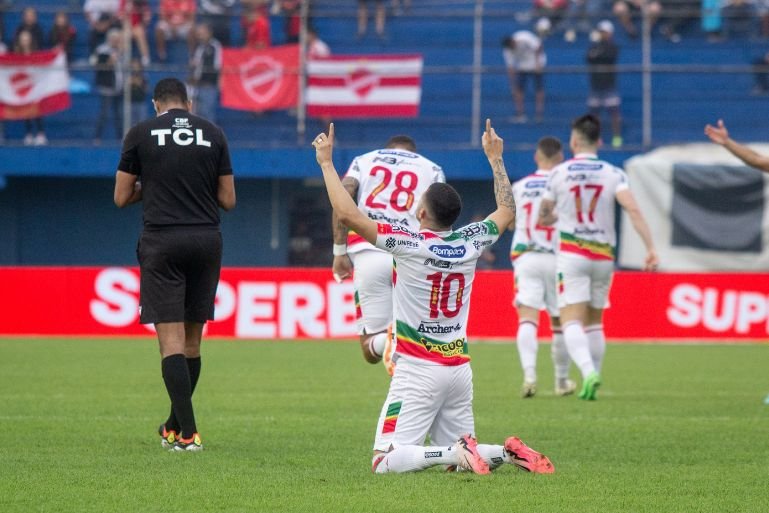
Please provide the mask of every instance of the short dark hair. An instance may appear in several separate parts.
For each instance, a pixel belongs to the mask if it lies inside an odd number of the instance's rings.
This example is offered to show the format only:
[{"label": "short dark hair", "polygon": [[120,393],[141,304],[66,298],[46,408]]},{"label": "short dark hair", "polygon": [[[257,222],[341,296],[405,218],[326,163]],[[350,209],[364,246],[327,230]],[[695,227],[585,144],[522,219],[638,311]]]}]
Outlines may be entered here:
[{"label": "short dark hair", "polygon": [[422,196],[422,200],[431,218],[441,227],[448,228],[452,226],[459,216],[462,208],[462,202],[458,193],[451,185],[440,182],[436,182],[431,184]]},{"label": "short dark hair", "polygon": [[516,45],[515,38],[512,36],[506,36],[502,38],[501,42],[501,46],[505,48],[507,48],[514,49]]},{"label": "short dark hair", "polygon": [[537,151],[538,149],[545,158],[551,159],[557,155],[562,152],[562,145],[561,141],[557,138],[552,136],[545,136],[540,139],[537,144]]},{"label": "short dark hair", "polygon": [[398,147],[408,150],[406,151],[416,152],[417,147],[415,141],[410,137],[406,135],[395,135],[388,140],[385,147],[388,148],[393,148]]},{"label": "short dark hair", "polygon": [[586,142],[593,144],[597,143],[600,140],[601,128],[600,120],[595,116],[591,114],[587,114],[575,119],[572,124],[572,129],[582,135]]},{"label": "short dark hair", "polygon": [[188,102],[187,90],[185,84],[178,79],[174,78],[164,78],[159,81],[154,88],[153,99],[157,102],[165,103],[174,102],[180,102],[184,104]]}]

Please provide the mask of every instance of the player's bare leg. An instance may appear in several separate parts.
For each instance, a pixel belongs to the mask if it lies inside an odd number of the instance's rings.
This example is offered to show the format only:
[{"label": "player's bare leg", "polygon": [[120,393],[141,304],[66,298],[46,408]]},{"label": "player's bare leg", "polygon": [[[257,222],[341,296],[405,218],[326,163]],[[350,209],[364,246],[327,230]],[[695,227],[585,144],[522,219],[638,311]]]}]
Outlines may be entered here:
[{"label": "player's bare leg", "polygon": [[588,338],[583,328],[588,320],[589,304],[586,302],[567,305],[560,309],[560,316],[563,327],[564,338],[569,355],[580,370],[583,378],[583,385],[580,394],[580,398],[591,400],[595,399],[595,392],[600,383],[600,377],[597,372],[590,350]]},{"label": "player's bare leg", "polygon": [[516,341],[521,365],[523,373],[523,382],[521,393],[523,398],[533,397],[536,393],[537,376],[536,371],[537,355],[538,347],[537,332],[539,317],[539,310],[520,304],[517,308],[519,320],[519,324],[517,332]]}]

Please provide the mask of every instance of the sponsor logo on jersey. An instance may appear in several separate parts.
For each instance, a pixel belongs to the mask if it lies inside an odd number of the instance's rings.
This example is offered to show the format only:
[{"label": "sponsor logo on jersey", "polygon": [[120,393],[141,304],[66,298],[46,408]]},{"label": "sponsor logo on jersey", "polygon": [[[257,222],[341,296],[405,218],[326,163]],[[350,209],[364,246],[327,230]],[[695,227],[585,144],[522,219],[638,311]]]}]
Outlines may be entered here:
[{"label": "sponsor logo on jersey", "polygon": [[433,267],[441,269],[452,269],[455,263],[444,260],[429,258],[425,260],[424,265]]},{"label": "sponsor logo on jersey", "polygon": [[428,451],[424,453],[424,455],[425,459],[434,458],[439,458],[443,455],[442,451]]},{"label": "sponsor logo on jersey", "polygon": [[473,243],[474,248],[479,251],[483,248],[489,246],[494,242],[490,240],[474,240]]},{"label": "sponsor logo on jersey", "polygon": [[454,258],[461,258],[465,256],[466,252],[466,248],[463,246],[437,245],[434,245],[429,247],[430,251],[440,257],[449,259]]},{"label": "sponsor logo on jersey", "polygon": [[546,187],[548,181],[544,180],[532,180],[525,183],[525,188],[527,189],[538,188],[542,188]]},{"label": "sponsor logo on jersey", "polygon": [[436,352],[445,357],[450,357],[460,355],[465,353],[465,339],[463,338],[457,339],[453,341],[444,343],[435,343],[432,341],[423,337],[419,341],[425,348],[429,352]]},{"label": "sponsor logo on jersey", "polygon": [[182,146],[188,146],[194,144],[197,146],[211,147],[211,142],[205,139],[202,129],[195,129],[194,133],[190,128],[176,128],[175,130],[167,129],[159,129],[151,130],[150,134],[157,138],[157,142],[158,146],[166,146],[167,136],[171,136],[171,140],[177,145]]},{"label": "sponsor logo on jersey", "polygon": [[394,223],[391,227],[393,233],[403,233],[412,237],[420,239],[423,239],[423,235],[410,230],[406,227]]},{"label": "sponsor logo on jersey", "polygon": [[539,190],[529,191],[523,191],[520,195],[524,198],[538,198],[542,196],[543,192],[541,189],[537,189]]},{"label": "sponsor logo on jersey", "polygon": [[376,152],[380,155],[392,155],[407,158],[411,158],[411,159],[420,157],[419,155],[409,152],[401,150],[389,149],[383,149]]},{"label": "sponsor logo on jersey", "polygon": [[459,324],[443,326],[436,322],[429,322],[421,321],[417,330],[419,333],[432,334],[448,334],[457,331],[461,330],[462,326]]},{"label": "sponsor logo on jersey", "polygon": [[174,118],[174,123],[171,128],[191,128],[192,125],[189,123],[189,119],[187,118]]},{"label": "sponsor logo on jersey", "polygon": [[604,165],[603,163],[581,162],[577,163],[573,163],[567,166],[568,171],[597,171],[602,169]]}]

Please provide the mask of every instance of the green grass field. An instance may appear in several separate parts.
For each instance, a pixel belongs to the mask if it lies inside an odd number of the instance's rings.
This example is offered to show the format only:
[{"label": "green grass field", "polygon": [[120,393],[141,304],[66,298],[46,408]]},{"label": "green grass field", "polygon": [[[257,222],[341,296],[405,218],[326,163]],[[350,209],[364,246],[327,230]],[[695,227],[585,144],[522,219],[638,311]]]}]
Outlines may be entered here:
[{"label": "green grass field", "polygon": [[162,451],[155,429],[168,412],[155,341],[148,340],[0,339],[0,512],[368,512],[518,511],[523,512],[756,512],[769,512],[769,408],[762,401],[769,389],[769,348],[765,345],[708,346],[610,345],[599,400],[593,403],[553,397],[548,345],[540,349],[540,393],[534,400],[519,399],[521,377],[514,345],[476,344],[471,348],[475,378],[475,408],[478,437],[484,443],[499,443],[514,433],[551,458],[557,468],[554,475],[530,475],[507,466],[488,477],[430,470],[417,474],[376,476],[369,471],[375,423],[389,383],[382,367],[364,364],[356,344],[333,342],[274,343],[210,341],[204,347],[203,372],[196,396],[196,412],[206,451],[199,454]]}]

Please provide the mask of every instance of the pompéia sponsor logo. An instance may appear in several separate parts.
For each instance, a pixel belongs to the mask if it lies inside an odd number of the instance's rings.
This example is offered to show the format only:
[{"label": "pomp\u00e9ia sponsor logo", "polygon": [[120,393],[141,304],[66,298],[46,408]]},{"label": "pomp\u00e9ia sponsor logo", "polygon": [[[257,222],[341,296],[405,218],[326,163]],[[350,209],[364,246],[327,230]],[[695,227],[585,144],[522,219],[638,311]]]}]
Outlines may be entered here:
[{"label": "pomp\u00e9ia sponsor logo", "polygon": [[714,287],[703,287],[688,283],[682,283],[672,288],[670,294],[670,303],[666,311],[668,320],[675,325],[682,328],[703,327],[708,330],[718,333],[732,332],[738,335],[753,334],[769,334],[769,295],[764,292],[744,290],[722,289]]},{"label": "pomp\u00e9ia sponsor logo", "polygon": [[[322,285],[312,281],[276,280],[222,279],[219,284],[216,297],[215,322],[229,323],[232,327],[230,332],[219,334],[245,338],[292,338],[304,336],[313,338],[352,337],[356,334],[353,284],[349,281],[340,284],[330,281]],[[139,274],[133,271],[121,268],[106,268],[97,275],[94,282],[94,296],[89,305],[90,313],[94,320],[103,325],[118,328],[125,327],[137,323],[139,318]]]}]

